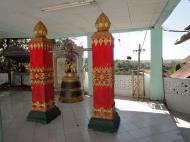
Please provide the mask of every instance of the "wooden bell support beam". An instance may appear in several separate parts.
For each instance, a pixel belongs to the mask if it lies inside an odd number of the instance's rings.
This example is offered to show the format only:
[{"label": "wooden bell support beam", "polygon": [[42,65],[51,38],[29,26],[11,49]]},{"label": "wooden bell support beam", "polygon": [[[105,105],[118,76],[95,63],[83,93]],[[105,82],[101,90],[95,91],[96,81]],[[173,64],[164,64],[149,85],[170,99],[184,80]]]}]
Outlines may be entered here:
[{"label": "wooden bell support beam", "polygon": [[118,114],[115,110],[114,93],[114,55],[113,51],[114,45],[114,40],[112,35],[109,31],[110,26],[111,24],[107,16],[103,13],[97,18],[96,25],[97,31],[92,36],[92,51],[93,81],[93,110],[92,117],[90,120],[88,127],[96,130],[109,132],[113,132],[117,130],[120,122],[120,118]]},{"label": "wooden bell support beam", "polygon": [[34,28],[34,32],[35,36],[29,43],[30,53],[30,76],[31,80],[32,96],[32,109],[29,114],[27,118],[30,121],[38,122],[43,123],[48,123],[59,115],[60,115],[60,111],[55,105],[54,97],[53,78],[53,69],[52,52],[50,52],[53,48],[53,41],[46,38],[47,32],[47,30],[44,24],[40,21],[41,22],[38,22]]}]

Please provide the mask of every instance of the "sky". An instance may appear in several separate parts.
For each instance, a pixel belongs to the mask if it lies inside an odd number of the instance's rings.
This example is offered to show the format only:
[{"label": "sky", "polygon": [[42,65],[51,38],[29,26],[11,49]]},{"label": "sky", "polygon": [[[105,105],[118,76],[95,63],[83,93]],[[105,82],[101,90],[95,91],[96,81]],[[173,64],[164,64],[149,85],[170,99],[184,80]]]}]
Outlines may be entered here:
[{"label": "sky", "polygon": [[[150,52],[151,54],[150,47],[150,31],[147,31],[147,35],[145,31],[139,31],[135,32],[121,33],[113,34],[114,40],[115,38],[114,45],[115,43],[114,52],[114,59],[127,59],[127,56],[131,56],[133,61],[138,59],[137,53],[132,50],[137,50],[140,43],[141,44],[142,44],[145,38],[145,41],[143,48],[145,51],[141,53],[141,60],[150,60]],[[176,39],[180,38],[185,33],[177,32],[171,32],[163,31],[163,59],[182,59],[189,55],[190,55],[190,40],[187,41],[178,45],[174,45]],[[190,0],[181,0],[180,2],[168,18],[163,24],[162,27],[173,30],[182,30],[189,25],[190,25]],[[83,45],[86,49],[87,45],[87,37],[80,37],[75,40],[75,42],[79,45]],[[85,57],[87,57],[87,53],[85,53]],[[146,35],[146,39],[145,37],[145,33]]]},{"label": "sky", "polygon": [[[130,32],[126,33],[114,34],[113,35],[115,39],[114,45],[115,43],[114,52],[114,59],[127,59],[127,56],[131,56],[133,61],[138,59],[138,53],[133,50],[137,50],[139,46],[139,44],[142,44],[144,40],[144,37],[145,39],[144,47],[143,45],[142,49],[145,49],[145,51],[141,53],[141,59],[144,60],[150,60],[150,31],[147,31],[147,36],[146,33],[146,31],[139,31],[135,32]],[[146,34],[146,38],[145,37],[145,36]]]},{"label": "sky", "polygon": [[[186,33],[163,32],[163,58],[166,59],[182,59],[189,55],[190,55],[190,40],[188,40],[178,45],[174,45],[174,42],[184,34]],[[189,24],[190,26],[190,0],[181,0],[181,1],[174,10],[168,19],[163,23],[163,27],[166,27],[170,29],[179,30],[184,30]]]}]

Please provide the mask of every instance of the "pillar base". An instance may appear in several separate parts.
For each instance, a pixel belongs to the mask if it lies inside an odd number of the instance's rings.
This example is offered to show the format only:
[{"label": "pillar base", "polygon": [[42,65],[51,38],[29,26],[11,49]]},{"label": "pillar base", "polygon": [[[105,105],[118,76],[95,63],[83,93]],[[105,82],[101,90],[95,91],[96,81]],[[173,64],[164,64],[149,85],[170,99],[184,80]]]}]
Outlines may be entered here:
[{"label": "pillar base", "polygon": [[46,124],[53,120],[54,119],[59,115],[61,114],[61,113],[58,107],[56,106],[53,107],[53,108],[46,112],[36,111],[30,111],[27,117],[28,122],[29,121],[36,122],[44,124]]},{"label": "pillar base", "polygon": [[108,132],[116,132],[118,129],[120,122],[120,118],[117,112],[116,111],[114,118],[110,120],[108,119],[94,118],[92,117],[89,122],[88,127],[89,128],[97,131]]}]

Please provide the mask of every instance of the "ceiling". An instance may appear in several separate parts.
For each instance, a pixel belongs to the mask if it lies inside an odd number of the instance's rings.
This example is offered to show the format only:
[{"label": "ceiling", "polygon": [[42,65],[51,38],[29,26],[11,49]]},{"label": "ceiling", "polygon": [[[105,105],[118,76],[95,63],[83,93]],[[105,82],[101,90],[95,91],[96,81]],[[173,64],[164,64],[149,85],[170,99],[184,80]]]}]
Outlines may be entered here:
[{"label": "ceiling", "polygon": [[78,0],[0,0],[0,37],[31,37],[33,28],[40,19],[46,26],[49,32],[48,35],[50,37],[60,37],[64,35],[64,34],[73,33],[71,34],[92,32],[96,31],[94,23],[101,12],[104,12],[108,17],[112,23],[111,30],[118,30],[136,28],[145,28],[154,26],[160,15],[167,1],[168,0],[96,0],[96,4],[77,7],[49,12],[42,12],[41,8],[52,6],[66,2],[72,2]]}]

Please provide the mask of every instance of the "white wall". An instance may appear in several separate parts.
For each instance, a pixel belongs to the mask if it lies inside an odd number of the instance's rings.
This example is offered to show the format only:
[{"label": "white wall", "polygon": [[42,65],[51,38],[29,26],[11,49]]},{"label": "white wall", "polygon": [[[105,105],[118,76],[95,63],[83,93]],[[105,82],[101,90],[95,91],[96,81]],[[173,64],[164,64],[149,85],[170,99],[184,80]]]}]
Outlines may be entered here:
[{"label": "white wall", "polygon": [[8,83],[8,73],[0,73],[0,84],[7,83]]},{"label": "white wall", "polygon": [[22,77],[23,85],[30,85],[30,74],[28,73],[12,72],[11,75],[12,78],[11,79],[12,83],[11,81],[11,85],[21,85],[21,75]]}]

